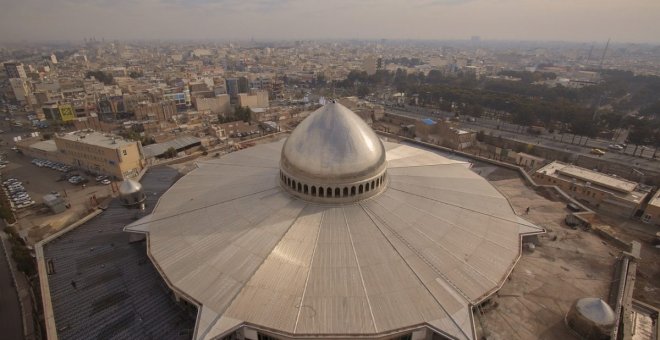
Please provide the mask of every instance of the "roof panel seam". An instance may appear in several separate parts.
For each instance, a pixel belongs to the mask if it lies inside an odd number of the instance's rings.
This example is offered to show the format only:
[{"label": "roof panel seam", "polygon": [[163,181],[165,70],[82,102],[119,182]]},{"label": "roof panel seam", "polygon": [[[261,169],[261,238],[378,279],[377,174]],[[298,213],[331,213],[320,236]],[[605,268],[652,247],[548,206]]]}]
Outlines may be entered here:
[{"label": "roof panel seam", "polygon": [[294,326],[293,333],[296,333],[302,309],[304,305],[304,300],[309,281],[310,276],[313,262],[318,246],[318,242],[320,237],[321,230],[325,216],[326,211],[323,211],[319,222],[319,226],[316,237],[312,254],[310,258],[308,270],[306,279],[305,283],[298,307],[298,311],[295,322]]},{"label": "roof panel seam", "polygon": [[[222,314],[218,313],[218,317],[216,317],[210,325],[209,331],[218,320],[231,306],[236,298],[236,297],[240,295],[247,286],[247,283],[251,281],[252,277],[258,272],[265,262],[269,256],[265,256],[259,265],[245,281],[245,284],[241,288],[232,298],[227,304],[227,306],[223,312],[222,310]],[[273,244],[273,249],[278,245],[298,219],[302,213],[308,205],[307,204],[301,208],[296,215],[292,220],[288,227],[286,231],[283,231],[278,241]],[[257,223],[253,223],[253,225],[257,225],[267,218],[267,216]]]},{"label": "roof panel seam", "polygon": [[364,278],[355,247],[354,241],[352,235],[349,223],[347,219],[346,214],[342,206],[342,213],[347,228],[348,234],[357,266],[358,271],[360,276],[361,282],[367,302],[372,320],[375,332],[378,332],[378,329],[371,304],[367,290]]},{"label": "roof panel seam", "polygon": [[[375,222],[374,217],[376,215],[371,212],[368,208],[364,206],[360,202],[359,206],[365,211],[365,213],[387,241],[393,249],[399,256],[424,288],[434,300],[455,326],[466,338],[471,339],[472,337],[466,334],[463,330],[458,323],[447,311],[442,304],[426,285],[419,275],[412,267],[410,264],[394,245],[387,235],[383,232],[378,223]],[[397,235],[391,228],[387,228],[395,235]],[[382,223],[386,225],[386,223],[381,221]]]}]

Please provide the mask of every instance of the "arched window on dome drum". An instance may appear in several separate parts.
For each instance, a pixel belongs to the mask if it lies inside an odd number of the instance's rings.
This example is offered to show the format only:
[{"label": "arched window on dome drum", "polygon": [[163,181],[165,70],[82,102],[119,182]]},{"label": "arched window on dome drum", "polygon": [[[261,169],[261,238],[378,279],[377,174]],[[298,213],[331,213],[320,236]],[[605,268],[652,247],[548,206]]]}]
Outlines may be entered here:
[{"label": "arched window on dome drum", "polygon": [[297,184],[297,191],[300,192],[302,191],[302,185],[299,181]]},{"label": "arched window on dome drum", "polygon": [[362,194],[363,192],[363,186],[361,183],[358,188],[358,194]]},{"label": "arched window on dome drum", "polygon": [[332,197],[332,189],[329,187],[328,186],[326,196],[328,197]]},{"label": "arched window on dome drum", "polygon": [[375,180],[372,180],[371,183],[371,188],[372,190],[375,189]]},{"label": "arched window on dome drum", "polygon": [[315,197],[317,195],[316,186],[311,186],[311,195]]},{"label": "arched window on dome drum", "polygon": [[357,187],[353,186],[351,188],[351,196],[355,196],[356,194],[356,188]]},{"label": "arched window on dome drum", "polygon": [[308,194],[309,190],[308,192],[308,186],[306,183],[303,188],[303,190],[304,194]]},{"label": "arched window on dome drum", "polygon": [[340,190],[341,192],[340,188],[335,188],[334,192],[334,196],[336,197],[340,197],[341,196],[340,194]]},{"label": "arched window on dome drum", "polygon": [[295,192],[296,186],[296,181],[294,180],[292,180],[291,183],[292,184],[291,187]]},{"label": "arched window on dome drum", "polygon": [[285,180],[286,185],[290,187],[291,185],[291,180],[288,178],[286,178],[286,182]]},{"label": "arched window on dome drum", "polygon": [[323,187],[319,187],[319,197],[324,197],[324,189]]},{"label": "arched window on dome drum", "polygon": [[343,197],[347,197],[348,195],[348,187],[344,187],[343,190]]}]

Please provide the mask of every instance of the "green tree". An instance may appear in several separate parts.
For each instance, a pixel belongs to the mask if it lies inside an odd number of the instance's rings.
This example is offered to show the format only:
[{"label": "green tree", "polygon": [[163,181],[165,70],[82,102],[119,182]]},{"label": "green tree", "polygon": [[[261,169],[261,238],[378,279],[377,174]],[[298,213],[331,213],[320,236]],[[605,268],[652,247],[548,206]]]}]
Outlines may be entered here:
[{"label": "green tree", "polygon": [[364,85],[360,85],[357,89],[357,95],[359,98],[363,98],[367,96],[371,92],[368,86]]},{"label": "green tree", "polygon": [[110,85],[114,84],[114,79],[112,75],[99,70],[95,70],[97,71],[88,71],[85,76],[85,78],[89,78],[93,77],[97,80],[105,84],[106,85]]},{"label": "green tree", "polygon": [[245,122],[249,122],[251,120],[252,112],[250,108],[249,107],[245,107],[237,106],[234,111],[234,117]]},{"label": "green tree", "polygon": [[654,132],[651,127],[643,122],[639,121],[631,130],[628,136],[628,140],[632,143],[635,144],[635,148],[632,155],[635,155],[637,150],[640,145],[649,144],[652,142]]},{"label": "green tree", "polygon": [[164,157],[168,158],[172,158],[176,157],[178,153],[176,149],[173,147],[171,147],[167,149],[164,154]]}]

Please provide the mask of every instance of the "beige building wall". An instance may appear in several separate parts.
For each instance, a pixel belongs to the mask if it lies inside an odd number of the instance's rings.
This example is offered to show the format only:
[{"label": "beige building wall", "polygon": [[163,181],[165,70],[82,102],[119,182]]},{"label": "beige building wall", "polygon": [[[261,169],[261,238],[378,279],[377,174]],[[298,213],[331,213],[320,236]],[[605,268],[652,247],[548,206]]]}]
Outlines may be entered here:
[{"label": "beige building wall", "polygon": [[84,139],[76,140],[72,140],[68,138],[56,137],[54,139],[59,152],[63,153],[69,160],[69,164],[84,171],[90,171],[94,173],[109,175],[121,179],[132,178],[137,176],[143,168],[143,164],[141,152],[138,142],[129,142],[123,141],[117,144],[101,145],[89,143]]},{"label": "beige building wall", "polygon": [[134,110],[135,116],[137,120],[157,120],[162,122],[166,122],[171,120],[172,116],[177,114],[177,110],[176,105],[172,100],[166,100],[156,103],[144,102],[140,103],[136,106]]},{"label": "beige building wall", "polygon": [[28,83],[24,79],[20,78],[11,78],[9,80],[12,90],[17,101],[26,102],[30,93]]},{"label": "beige building wall", "polygon": [[217,114],[226,115],[231,112],[230,99],[227,94],[222,94],[211,98],[207,98],[197,97],[195,100],[196,109],[201,112],[209,112],[213,114]]},{"label": "beige building wall", "polygon": [[632,217],[641,207],[644,196],[649,193],[634,193],[641,196],[636,203],[630,196],[633,193],[623,194],[625,193],[617,194],[613,193],[610,189],[604,189],[596,183],[592,183],[579,180],[564,176],[560,177],[552,174],[546,174],[544,170],[546,167],[554,165],[559,162],[554,162],[549,165],[536,171],[532,176],[537,183],[541,185],[553,185],[558,187],[571,196],[580,201],[585,202],[593,206],[602,211],[606,211],[610,214],[614,214],[624,217]]},{"label": "beige building wall", "polygon": [[252,91],[252,94],[242,93],[238,94],[238,102],[239,106],[243,107],[258,108],[268,108],[269,106],[268,92],[263,90]]},{"label": "beige building wall", "polygon": [[646,223],[654,224],[660,226],[660,191],[659,189],[649,202],[642,216],[642,221]]}]

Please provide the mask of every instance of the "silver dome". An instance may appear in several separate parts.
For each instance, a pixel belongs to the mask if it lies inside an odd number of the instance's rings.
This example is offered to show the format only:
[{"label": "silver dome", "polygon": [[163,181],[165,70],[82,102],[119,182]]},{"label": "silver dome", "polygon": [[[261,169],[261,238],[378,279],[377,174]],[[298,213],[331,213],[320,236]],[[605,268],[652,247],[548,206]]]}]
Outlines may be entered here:
[{"label": "silver dome", "polygon": [[615,316],[613,311],[609,305],[606,302],[599,298],[582,298],[576,302],[576,308],[580,313],[580,314],[594,323],[598,325],[612,325],[615,320]]},{"label": "silver dome", "polygon": [[611,330],[613,329],[615,322],[615,315],[612,309],[606,302],[599,298],[583,298],[576,301],[568,312],[566,318],[567,325],[584,339],[592,340],[609,339]]},{"label": "silver dome", "polygon": [[311,114],[294,130],[283,145],[280,163],[280,179],[283,188],[298,197],[315,202],[343,203],[354,202],[373,196],[384,189],[386,181],[386,154],[383,144],[370,127],[357,115],[342,105],[332,101]]},{"label": "silver dome", "polygon": [[372,129],[358,116],[349,109],[338,103],[331,102],[314,112],[300,124],[291,134],[286,141],[282,149],[281,166],[284,171],[295,177],[307,180],[320,180],[330,182],[353,182],[372,177],[384,171],[386,162],[384,146]]},{"label": "silver dome", "polygon": [[125,179],[120,185],[118,189],[120,195],[125,196],[141,192],[142,188],[142,186],[139,182],[129,179]]}]

